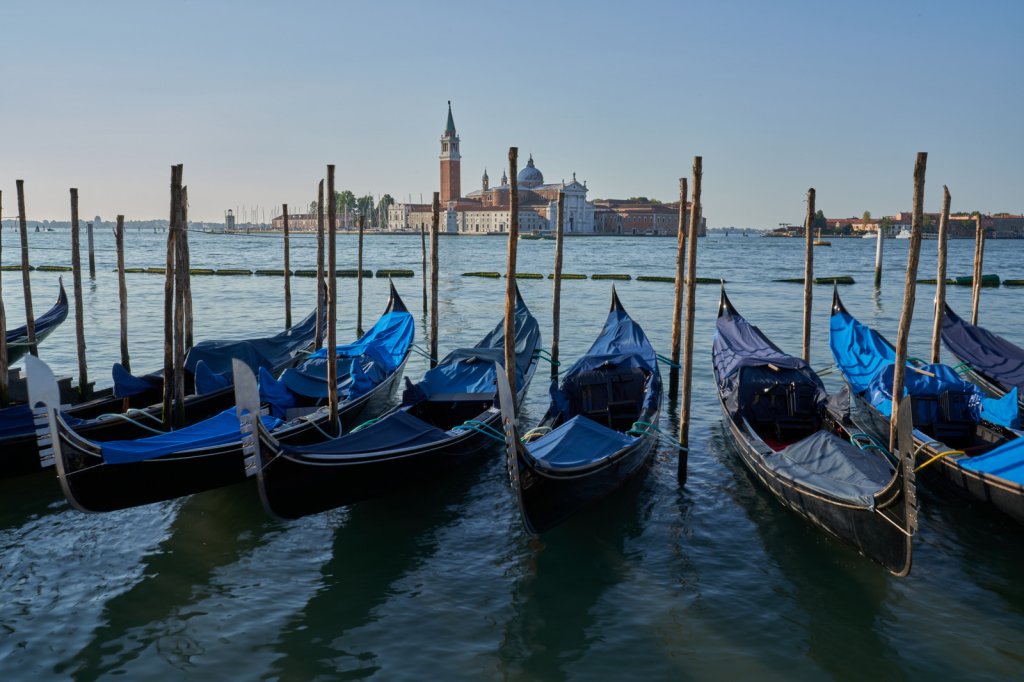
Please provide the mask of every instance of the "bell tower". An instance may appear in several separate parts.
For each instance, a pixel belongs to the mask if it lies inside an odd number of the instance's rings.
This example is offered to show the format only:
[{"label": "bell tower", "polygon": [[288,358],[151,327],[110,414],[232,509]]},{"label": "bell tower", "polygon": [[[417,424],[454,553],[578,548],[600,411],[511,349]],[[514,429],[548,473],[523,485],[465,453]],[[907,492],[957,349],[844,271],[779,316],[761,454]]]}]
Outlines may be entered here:
[{"label": "bell tower", "polygon": [[461,196],[461,156],[459,150],[459,138],[456,132],[451,109],[451,104],[449,99],[447,124],[441,139],[440,168],[441,179],[440,186],[440,201],[443,205],[452,200],[458,200]]}]

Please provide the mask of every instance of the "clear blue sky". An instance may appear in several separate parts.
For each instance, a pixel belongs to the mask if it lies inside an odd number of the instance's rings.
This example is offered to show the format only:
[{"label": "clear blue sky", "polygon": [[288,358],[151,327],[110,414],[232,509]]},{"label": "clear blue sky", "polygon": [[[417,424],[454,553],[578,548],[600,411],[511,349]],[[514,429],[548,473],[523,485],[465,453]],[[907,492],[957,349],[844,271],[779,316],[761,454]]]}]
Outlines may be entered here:
[{"label": "clear blue sky", "polygon": [[5,3],[0,53],[0,181],[6,217],[16,213],[15,178],[26,179],[30,218],[68,219],[68,187],[79,187],[83,216],[158,218],[167,214],[169,167],[184,162],[193,219],[218,220],[228,207],[308,202],[327,162],[338,165],[337,187],[414,199],[438,189],[438,143],[450,98],[462,143],[463,191],[477,187],[485,166],[496,181],[512,145],[533,156],[549,182],[572,176],[588,181],[591,198],[645,195],[672,201],[696,154],[704,157],[704,208],[712,226],[768,226],[802,219],[806,188],[816,187],[819,207],[832,217],[910,209],[914,153],[929,151],[926,209],[938,210],[942,184],[950,185],[954,210],[1024,211],[1024,2],[622,2],[255,2],[51,2]]}]

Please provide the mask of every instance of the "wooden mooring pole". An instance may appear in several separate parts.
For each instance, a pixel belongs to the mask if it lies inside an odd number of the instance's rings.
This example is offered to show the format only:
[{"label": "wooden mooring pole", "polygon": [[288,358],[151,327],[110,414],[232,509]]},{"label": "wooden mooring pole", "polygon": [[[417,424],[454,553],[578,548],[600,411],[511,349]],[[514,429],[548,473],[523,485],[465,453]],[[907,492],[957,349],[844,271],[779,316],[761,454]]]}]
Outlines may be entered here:
[{"label": "wooden mooring pole", "polygon": [[938,250],[933,334],[930,361],[934,364],[940,363],[941,349],[941,334],[944,316],[946,285],[948,234],[948,224],[951,200],[948,188],[944,184],[943,189],[943,202],[938,229]]},{"label": "wooden mooring pole", "polygon": [[322,178],[318,185],[317,216],[317,253],[316,257],[317,275],[316,294],[315,347],[316,351],[323,347],[324,321],[321,317],[321,309],[326,307],[326,289],[324,279],[325,270],[324,257],[324,182]]},{"label": "wooden mooring pole", "polygon": [[337,278],[336,259],[337,203],[335,188],[335,166],[331,163],[327,166],[328,214],[328,231],[327,266],[328,270],[327,283],[327,374],[330,428],[339,436],[341,431],[338,421],[337,369],[336,329],[337,323],[336,298],[336,282]]},{"label": "wooden mooring pole", "polygon": [[96,276],[95,253],[94,247],[93,226],[93,222],[87,222],[87,241],[88,255],[89,275],[90,279],[95,280]]},{"label": "wooden mooring pole", "polygon": [[439,271],[439,210],[440,196],[439,192],[434,192],[432,203],[432,217],[430,241],[431,277],[430,312],[430,368],[436,367],[438,360],[438,334],[439,322],[438,299]]},{"label": "wooden mooring pole", "polygon": [[175,242],[176,230],[174,229],[179,201],[180,183],[180,166],[172,166],[170,189],[171,195],[169,225],[167,232],[164,296],[164,353],[163,374],[164,382],[162,398],[162,417],[164,429],[170,430],[173,424],[174,370],[174,290]]},{"label": "wooden mooring pole", "polygon": [[356,327],[357,333],[357,338],[361,338],[363,334],[362,320],[363,304],[363,270],[364,236],[366,215],[364,213],[359,216],[358,229],[357,258],[357,323]]},{"label": "wooden mooring pole", "polygon": [[564,224],[565,200],[564,192],[560,191],[558,195],[557,206],[555,255],[553,281],[552,323],[551,360],[551,379],[556,381],[558,374],[558,368],[560,329],[560,298],[563,262]]},{"label": "wooden mooring pole", "polygon": [[985,238],[984,231],[982,225],[982,218],[979,212],[976,218],[976,238],[972,287],[972,297],[971,320],[971,325],[977,325],[979,317],[980,298],[982,282],[982,274],[984,254]]},{"label": "wooden mooring pole", "polygon": [[874,283],[875,288],[880,288],[882,280],[882,264],[883,256],[884,230],[880,222],[876,234],[877,239],[876,244],[875,274]]},{"label": "wooden mooring pole", "polygon": [[285,325],[286,329],[290,329],[292,325],[291,306],[290,263],[289,238],[289,228],[288,205],[283,203],[282,207],[283,215],[283,240],[284,262],[284,272],[283,270],[284,282],[285,312]]},{"label": "wooden mooring pole", "polygon": [[816,194],[814,188],[809,188],[807,195],[807,212],[805,220],[805,263],[804,286],[803,333],[802,353],[804,361],[810,364],[811,323],[812,311],[813,261],[813,239],[812,226],[815,215],[815,204]]},{"label": "wooden mooring pole", "polygon": [[688,227],[686,219],[687,215],[686,209],[688,189],[686,177],[679,179],[680,194],[678,220],[676,266],[674,286],[674,296],[670,359],[669,397],[670,401],[675,401],[678,397],[683,304],[684,300],[684,285],[687,233]]},{"label": "wooden mooring pole", "polygon": [[30,352],[34,355],[38,355],[36,343],[35,322],[33,309],[30,276],[29,249],[28,242],[27,221],[25,208],[24,181],[19,178],[16,183],[18,202],[21,251],[22,279],[26,320],[27,338]]},{"label": "wooden mooring pole", "polygon": [[125,274],[124,249],[124,215],[116,215],[115,240],[118,276],[120,331],[120,352],[121,358],[120,363],[126,371],[131,372],[128,344],[128,319],[127,292]]},{"label": "wooden mooring pole", "polygon": [[175,225],[176,234],[175,241],[175,262],[174,267],[175,277],[174,342],[174,414],[175,428],[181,428],[185,422],[184,400],[185,396],[184,365],[185,353],[184,330],[184,314],[185,306],[184,299],[188,269],[185,253],[185,210],[187,189],[181,183],[183,170],[179,170],[178,175],[179,179],[178,202]]},{"label": "wooden mooring pole", "polygon": [[71,214],[71,252],[73,287],[73,293],[75,304],[75,322],[76,344],[79,374],[78,390],[80,398],[85,399],[89,392],[85,337],[84,332],[84,317],[81,270],[78,198],[78,188],[70,188]]},{"label": "wooden mooring pole", "polygon": [[504,354],[505,368],[513,400],[517,394],[515,342],[516,274],[516,269],[519,223],[518,209],[519,205],[517,173],[518,147],[510,147],[508,155],[510,174],[509,204],[510,208],[507,255],[504,336]]},{"label": "wooden mooring pole", "polygon": [[425,316],[428,311],[428,268],[426,242],[425,227],[421,221],[420,226],[421,239],[422,261],[423,298],[423,312]]},{"label": "wooden mooring pole", "polygon": [[[918,152],[914,172],[914,187],[912,227],[905,283],[904,302],[898,329],[892,393],[894,406],[898,405],[903,396],[906,371],[906,363],[909,335],[915,302],[917,269],[922,237],[924,189],[927,158],[926,152]],[[890,452],[896,452],[899,411],[893,408],[890,423],[890,431],[889,446]]]},{"label": "wooden mooring pole", "polygon": [[[689,447],[690,410],[692,387],[692,367],[694,332],[696,279],[696,259],[697,239],[702,211],[701,199],[702,157],[695,155],[693,165],[693,191],[690,214],[687,254],[686,283],[686,325],[683,352],[682,404],[680,414],[680,423],[679,442],[684,449]],[[679,454],[677,477],[680,484],[685,484],[687,478],[688,450],[681,450]]]}]

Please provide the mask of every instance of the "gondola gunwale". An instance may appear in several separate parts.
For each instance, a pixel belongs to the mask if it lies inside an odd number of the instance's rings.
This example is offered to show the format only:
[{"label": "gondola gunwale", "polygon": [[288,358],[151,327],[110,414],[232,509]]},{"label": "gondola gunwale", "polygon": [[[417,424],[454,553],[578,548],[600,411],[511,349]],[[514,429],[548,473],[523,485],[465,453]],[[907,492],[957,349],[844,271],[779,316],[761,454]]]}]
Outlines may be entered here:
[{"label": "gondola gunwale", "polygon": [[[887,451],[883,455],[892,468],[892,475],[887,483],[872,494],[871,503],[859,504],[836,497],[768,467],[766,457],[781,453],[772,449],[744,418],[742,424],[732,416],[727,406],[717,365],[712,362],[721,410],[744,466],[777,501],[812,525],[869,559],[879,564],[895,576],[907,576],[911,570],[913,529],[917,509],[912,509],[907,498],[907,463]],[[881,536],[861,537],[855,533],[860,526],[859,517],[869,526],[876,526],[890,537],[872,547],[871,538]],[[722,286],[718,317],[728,315],[741,317]],[[894,552],[903,556],[897,561],[886,561],[880,552],[868,553],[873,549],[897,546],[888,544],[895,539],[902,548]],[[846,438],[852,435],[839,414],[829,411],[827,417]],[[842,529],[837,522],[830,523],[829,509],[839,510],[843,517]],[[750,325],[770,347],[784,354],[758,327]],[[894,517],[886,513],[894,508],[903,514]],[[843,531],[852,533],[852,537],[844,536]]]}]

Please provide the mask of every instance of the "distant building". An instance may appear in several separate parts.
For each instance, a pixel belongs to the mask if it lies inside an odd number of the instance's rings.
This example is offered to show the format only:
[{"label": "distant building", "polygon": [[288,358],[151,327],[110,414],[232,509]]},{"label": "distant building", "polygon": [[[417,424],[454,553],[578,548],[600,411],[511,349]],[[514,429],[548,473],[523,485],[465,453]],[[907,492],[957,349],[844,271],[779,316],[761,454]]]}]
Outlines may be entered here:
[{"label": "distant building", "polygon": [[[607,199],[594,201],[596,232],[602,234],[640,235],[653,236],[677,236],[679,223],[679,202],[668,203],[639,199],[629,199],[625,200]],[[703,237],[707,234],[706,218],[702,216],[698,230],[698,236]],[[691,205],[687,201],[687,222]]]}]

